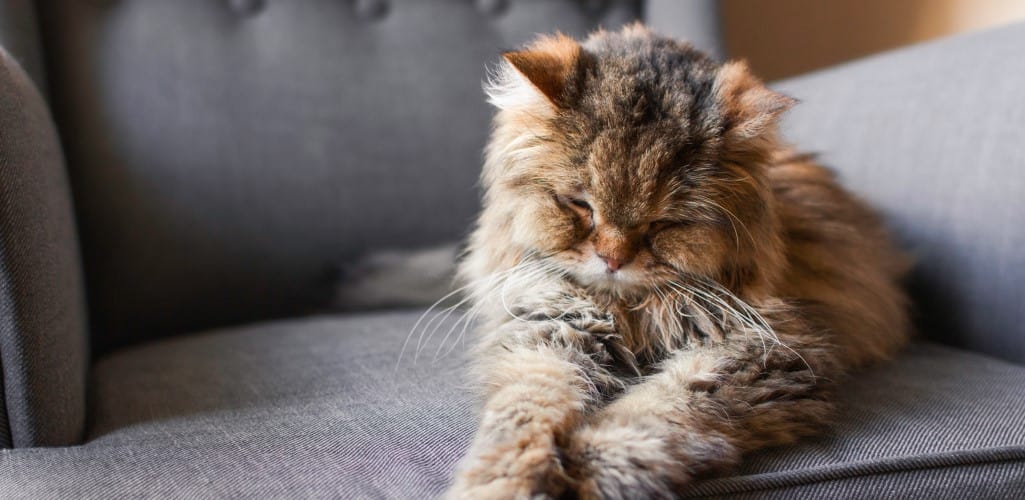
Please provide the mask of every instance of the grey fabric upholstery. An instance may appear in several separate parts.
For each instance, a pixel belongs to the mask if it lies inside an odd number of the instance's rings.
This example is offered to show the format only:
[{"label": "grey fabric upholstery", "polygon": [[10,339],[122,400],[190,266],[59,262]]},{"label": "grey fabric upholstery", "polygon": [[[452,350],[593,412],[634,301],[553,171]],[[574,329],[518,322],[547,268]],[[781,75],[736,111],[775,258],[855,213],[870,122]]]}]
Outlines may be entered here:
[{"label": "grey fabric upholstery", "polygon": [[[418,312],[278,321],[162,341],[114,353],[99,361],[93,372],[95,400],[88,443],[74,448],[10,450],[0,453],[0,490],[34,498],[249,497],[427,498],[443,490],[474,429],[474,406],[463,378],[462,348],[436,362],[432,359],[451,320],[425,346],[417,364],[411,362],[415,341],[410,343],[400,365],[398,355]],[[868,492],[891,491],[922,495],[985,484],[993,498],[1025,488],[1025,400],[1019,396],[1025,379],[1025,368],[931,344],[917,344],[891,364],[870,369],[845,387],[841,417],[834,431],[825,438],[754,456],[737,476],[709,480],[692,491],[696,495],[766,494],[770,492],[812,498],[839,491],[849,496],[861,491],[835,489],[849,483]]]},{"label": "grey fabric upholstery", "polygon": [[1025,129],[1025,101],[1019,95],[1025,84],[1025,59],[1020,55],[1025,42],[1025,25],[1017,24],[1006,28],[930,43],[778,84],[778,88],[802,101],[788,116],[785,129],[788,138],[806,150],[822,152],[822,161],[838,170],[845,183],[884,210],[918,261],[912,282],[923,331],[937,340],[1025,363],[1025,231],[1021,230],[1025,215],[1025,189],[1023,133]]},{"label": "grey fabric upholstery", "polygon": [[85,413],[85,378],[88,358],[86,342],[85,311],[73,217],[62,153],[50,116],[43,100],[19,65],[0,46],[0,367],[2,371],[0,399],[0,447],[19,446],[62,445],[78,442],[83,432]]},{"label": "grey fabric upholstery", "polygon": [[399,349],[417,314],[315,318],[258,325],[152,343],[102,358],[93,369],[93,402],[88,443],[73,448],[12,450],[0,454],[0,493],[18,492],[26,498],[128,498],[148,496],[166,498],[376,498],[387,497],[422,498],[443,488],[454,462],[473,432],[472,408],[460,378],[460,362],[397,364]]},{"label": "grey fabric upholstery", "polygon": [[611,28],[639,17],[637,1],[370,1],[304,0],[300,1],[114,2],[43,2],[41,13],[56,115],[64,138],[80,222],[96,348],[209,326],[305,312],[331,298],[333,270],[350,258],[373,249],[427,245],[462,238],[475,212],[479,195],[475,188],[490,116],[481,88],[486,62],[536,34],[557,29],[579,36],[600,24]]}]

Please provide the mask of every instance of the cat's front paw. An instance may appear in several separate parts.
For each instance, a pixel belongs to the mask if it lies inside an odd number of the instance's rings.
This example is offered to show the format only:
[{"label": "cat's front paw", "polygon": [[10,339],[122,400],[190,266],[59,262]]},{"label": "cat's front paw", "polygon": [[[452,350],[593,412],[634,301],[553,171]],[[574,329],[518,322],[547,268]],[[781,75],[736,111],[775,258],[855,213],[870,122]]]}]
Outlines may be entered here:
[{"label": "cat's front paw", "polygon": [[551,439],[522,439],[501,444],[495,444],[480,452],[472,453],[463,461],[457,474],[455,483],[446,494],[447,499],[538,499],[557,498],[568,490],[571,480],[564,470],[558,448]]},{"label": "cat's front paw", "polygon": [[734,449],[724,442],[711,437],[683,436],[659,427],[658,423],[648,425],[600,425],[583,427],[574,434],[567,450],[567,470],[573,478],[577,496],[582,499],[617,499],[640,498],[671,499],[681,496],[697,474],[713,469],[733,459]]},{"label": "cat's front paw", "polygon": [[580,499],[670,498],[690,480],[689,476],[681,465],[674,462],[672,455],[665,448],[665,444],[649,435],[624,428],[584,427],[574,434],[568,451],[568,471],[576,480],[576,492]]}]

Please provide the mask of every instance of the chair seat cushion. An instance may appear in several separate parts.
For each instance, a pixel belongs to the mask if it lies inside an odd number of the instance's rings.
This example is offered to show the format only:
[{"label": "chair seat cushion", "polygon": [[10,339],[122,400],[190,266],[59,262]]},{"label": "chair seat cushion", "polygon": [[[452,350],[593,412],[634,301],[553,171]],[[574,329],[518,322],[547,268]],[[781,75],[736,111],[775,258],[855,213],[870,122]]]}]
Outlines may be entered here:
[{"label": "chair seat cushion", "polygon": [[[0,454],[0,491],[32,497],[64,498],[157,497],[269,497],[426,498],[442,492],[474,429],[474,405],[462,374],[464,345],[456,342],[461,330],[450,318],[418,352],[415,336],[406,346],[401,363],[398,356],[420,312],[397,312],[291,320],[245,326],[157,342],[117,352],[99,361],[93,371],[90,434],[86,443],[76,447],[3,450]],[[926,343],[914,344],[894,362],[863,371],[846,385],[840,421],[829,436],[752,456],[736,475],[706,480],[689,493],[696,496],[821,497],[844,495],[932,496],[960,490],[1001,496],[1025,490],[1025,367]],[[452,332],[444,346],[438,340]]]}]

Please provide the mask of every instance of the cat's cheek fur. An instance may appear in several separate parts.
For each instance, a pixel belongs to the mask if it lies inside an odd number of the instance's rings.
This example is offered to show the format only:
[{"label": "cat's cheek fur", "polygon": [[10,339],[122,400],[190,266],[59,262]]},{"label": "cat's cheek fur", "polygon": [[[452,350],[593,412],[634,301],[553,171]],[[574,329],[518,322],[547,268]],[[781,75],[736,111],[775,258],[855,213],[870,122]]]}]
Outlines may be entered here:
[{"label": "cat's cheek fur", "polygon": [[671,265],[677,270],[700,276],[717,277],[727,264],[725,256],[730,255],[729,248],[733,241],[719,230],[711,227],[695,225],[687,228],[668,231],[652,240],[652,252],[663,261]]},{"label": "cat's cheek fur", "polygon": [[541,197],[536,196],[532,198],[520,198],[522,201],[514,215],[510,239],[518,247],[537,252],[543,255],[549,255],[553,253],[571,248],[581,237],[581,227],[574,215],[560,208],[552,202]]}]

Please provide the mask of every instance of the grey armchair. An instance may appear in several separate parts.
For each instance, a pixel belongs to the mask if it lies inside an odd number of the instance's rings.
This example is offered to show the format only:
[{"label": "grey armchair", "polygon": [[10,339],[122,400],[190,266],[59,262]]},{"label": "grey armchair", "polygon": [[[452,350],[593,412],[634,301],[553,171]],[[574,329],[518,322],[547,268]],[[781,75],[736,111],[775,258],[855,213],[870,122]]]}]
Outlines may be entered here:
[{"label": "grey armchair", "polygon": [[[0,5],[0,220],[0,497],[52,498],[231,497],[429,497],[442,491],[474,428],[473,403],[463,387],[459,350],[446,358],[434,338],[418,359],[396,363],[405,338],[422,310],[317,314],[330,299],[337,266],[374,249],[423,246],[461,238],[478,204],[475,185],[490,112],[479,89],[486,62],[538,32],[560,30],[578,36],[598,25],[611,27],[637,18],[719,53],[713,2],[637,1],[417,0],[2,1]],[[919,263],[912,278],[921,338],[891,363],[867,369],[845,385],[842,414],[830,435],[751,456],[739,472],[698,483],[688,496],[795,498],[854,497],[1019,497],[1025,494],[1025,213],[1025,57],[1025,24],[896,51],[775,85],[803,101],[786,120],[787,137],[835,167],[847,184],[882,208]]]}]

